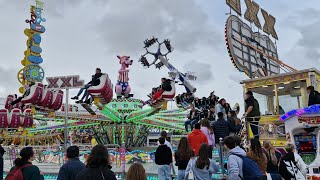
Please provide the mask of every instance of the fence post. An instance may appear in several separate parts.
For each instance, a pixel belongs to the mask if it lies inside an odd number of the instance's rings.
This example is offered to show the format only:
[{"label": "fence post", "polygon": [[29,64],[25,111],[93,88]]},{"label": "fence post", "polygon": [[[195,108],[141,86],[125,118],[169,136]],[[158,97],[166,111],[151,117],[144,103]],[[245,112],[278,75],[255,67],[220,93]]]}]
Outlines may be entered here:
[{"label": "fence post", "polygon": [[223,177],[225,172],[224,168],[223,153],[224,155],[223,148],[223,138],[219,138],[219,146],[220,150],[219,155],[220,161],[220,165],[222,172]]}]

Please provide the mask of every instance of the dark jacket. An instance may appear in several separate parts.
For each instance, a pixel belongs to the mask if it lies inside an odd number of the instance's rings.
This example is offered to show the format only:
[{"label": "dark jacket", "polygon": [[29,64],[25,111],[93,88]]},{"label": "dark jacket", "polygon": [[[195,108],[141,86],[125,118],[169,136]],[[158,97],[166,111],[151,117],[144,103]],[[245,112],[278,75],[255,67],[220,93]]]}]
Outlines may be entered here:
[{"label": "dark jacket", "polygon": [[316,104],[320,104],[320,93],[317,91],[311,91],[309,95],[308,106],[310,106]]},{"label": "dark jacket", "polygon": [[192,116],[192,112],[193,114],[192,109],[189,113],[189,114],[187,118],[191,120],[199,120],[199,115],[200,115],[198,110],[195,110],[195,113],[193,119]]},{"label": "dark jacket", "polygon": [[[295,153],[289,152],[281,158],[279,166],[279,172],[283,179],[288,180],[290,180],[296,176],[296,179],[305,179],[305,177],[307,170],[306,166],[302,159],[299,155]],[[293,175],[292,172],[293,169],[295,173]]]},{"label": "dark jacket", "polygon": [[95,168],[89,167],[80,172],[76,178],[76,180],[117,180],[115,174],[107,167],[97,167]]},{"label": "dark jacket", "polygon": [[172,153],[170,148],[166,145],[160,145],[157,149],[155,153],[155,163],[158,165],[170,165],[171,162],[172,164]]},{"label": "dark jacket", "polygon": [[104,74],[100,73],[96,73],[96,74],[92,76],[92,80],[87,84],[91,84],[92,86],[96,86],[100,84],[100,79],[99,78]]},{"label": "dark jacket", "polygon": [[230,131],[231,127],[229,123],[229,122],[224,119],[219,119],[213,124],[213,128],[215,136],[215,142],[218,143],[219,143],[219,138],[223,138],[227,136],[229,136]]},{"label": "dark jacket", "polygon": [[171,91],[172,89],[171,84],[171,80],[166,80],[166,81],[162,83],[161,88],[163,91]]},{"label": "dark jacket", "polygon": [[[22,173],[24,178],[24,180],[44,180],[44,178],[40,173],[40,171],[38,167],[34,165],[30,166],[29,166],[22,169]],[[16,167],[14,167],[9,171],[11,171]],[[28,163],[31,164],[33,163]]]},{"label": "dark jacket", "polygon": [[73,158],[75,159],[71,159],[65,164],[60,168],[59,174],[57,180],[75,180],[77,176],[81,171],[85,169],[85,165],[77,158]]},{"label": "dark jacket", "polygon": [[181,159],[179,151],[176,151],[174,155],[176,161],[175,165],[178,166],[178,170],[186,170],[188,163],[190,159],[190,158],[186,160],[183,160]]},{"label": "dark jacket", "polygon": [[[253,108],[251,112],[249,113],[248,113],[247,117],[256,117],[261,115],[260,110],[259,104],[257,100],[252,96],[250,97],[249,98],[245,100],[246,105],[245,107],[245,111],[247,111],[250,106],[253,106]],[[253,118],[248,118],[248,121],[253,121]],[[258,119],[260,118],[256,119],[254,120],[260,120]]]}]

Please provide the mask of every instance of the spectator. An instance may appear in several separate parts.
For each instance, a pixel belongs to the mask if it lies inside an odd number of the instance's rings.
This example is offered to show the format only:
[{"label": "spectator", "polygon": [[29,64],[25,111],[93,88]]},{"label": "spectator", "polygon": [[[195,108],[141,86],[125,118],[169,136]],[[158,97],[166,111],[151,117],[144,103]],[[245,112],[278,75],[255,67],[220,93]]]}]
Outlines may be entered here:
[{"label": "spectator", "polygon": [[131,165],[128,171],[126,178],[126,180],[147,180],[147,178],[145,170],[143,166],[139,163],[135,163]]},{"label": "spectator", "polygon": [[188,116],[188,119],[185,123],[185,128],[187,133],[188,131],[188,125],[192,126],[191,127],[191,130],[193,130],[194,123],[195,125],[199,120],[199,111],[195,109],[194,105],[193,107],[192,105],[191,110]]},{"label": "spectator", "polygon": [[244,117],[245,117],[247,122],[250,123],[250,126],[255,139],[256,138],[259,139],[259,132],[258,128],[260,117],[260,110],[258,101],[253,97],[253,93],[250,91],[249,90],[246,94],[245,101],[246,104]]},{"label": "spectator", "polygon": [[14,162],[15,167],[11,168],[10,172],[6,178],[11,177],[21,168],[22,173],[23,175],[23,179],[26,180],[44,180],[42,173],[37,166],[31,164],[34,159],[35,158],[33,148],[31,147],[24,147],[20,152],[20,157],[16,158]]},{"label": "spectator", "polygon": [[201,130],[206,136],[208,141],[209,149],[209,158],[212,158],[212,152],[213,148],[215,145],[215,137],[214,132],[210,125],[208,120],[206,119],[202,119],[201,124]]},{"label": "spectator", "polygon": [[208,140],[206,136],[200,129],[200,127],[201,127],[199,123],[196,123],[195,125],[195,129],[193,130],[191,134],[188,135],[188,140],[192,149],[197,157],[201,144],[206,143],[204,144],[208,144]]},{"label": "spectator", "polygon": [[57,179],[60,180],[75,180],[77,176],[81,171],[85,169],[85,165],[79,160],[79,147],[75,146],[70,146],[67,150],[66,154],[66,158],[68,159],[67,163],[63,165],[60,169],[59,174]]},{"label": "spectator", "polygon": [[230,130],[230,124],[224,119],[223,114],[224,113],[220,112],[218,114],[218,119],[213,125],[213,130],[215,134],[215,142],[219,142],[219,138],[223,138],[227,136],[229,136]]},{"label": "spectator", "polygon": [[160,145],[157,149],[155,153],[155,162],[158,166],[158,174],[159,180],[167,180],[171,179],[170,166],[170,165],[172,162],[172,152],[170,148],[166,145],[165,144],[165,139],[164,137],[160,137],[159,139]]},{"label": "spectator", "polygon": [[[165,139],[165,143],[164,144],[168,146],[171,150],[173,152],[172,146],[170,142],[167,141],[167,132],[166,131],[162,131],[161,133],[161,137],[164,137]],[[160,144],[158,140],[158,142],[158,147]]]},{"label": "spectator", "polygon": [[245,151],[245,147],[244,149],[242,142],[240,141],[242,141],[240,136],[233,136],[233,137],[235,141],[235,146],[238,146]]},{"label": "spectator", "polygon": [[307,89],[307,93],[309,94],[308,105],[309,106],[316,104],[320,104],[320,96],[319,92],[315,90],[314,86],[308,86]]},{"label": "spectator", "polygon": [[299,154],[297,153],[293,144],[288,144],[285,147],[286,152],[287,150],[287,154],[286,154],[281,158],[279,168],[279,172],[283,179],[287,180],[296,179],[305,179],[307,171],[306,165]]},{"label": "spectator", "polygon": [[211,121],[215,121],[216,120],[215,115],[216,117],[215,112],[215,107],[214,106],[210,106],[210,109],[208,113],[208,120]]},{"label": "spectator", "polygon": [[237,116],[235,111],[231,110],[230,112],[229,110],[228,117],[228,121],[230,125],[232,132],[232,133],[236,134],[236,135],[240,133],[241,127],[242,129],[241,121]]},{"label": "spectator", "polygon": [[174,165],[178,166],[178,180],[184,180],[189,178],[187,177],[185,177],[185,173],[188,163],[190,159],[190,158],[194,156],[194,153],[189,143],[187,138],[186,137],[182,137],[179,142],[178,148],[174,155],[175,156],[176,164]]},{"label": "spectator", "polygon": [[262,151],[261,143],[260,143],[259,139],[255,138],[251,139],[250,140],[250,145],[249,152],[247,152],[247,156],[253,160],[256,161],[263,176],[266,176],[267,166],[267,158],[265,154]]},{"label": "spectator", "polygon": [[112,168],[110,164],[110,160],[108,152],[108,149],[104,146],[100,144],[93,147],[89,156],[87,160],[87,165],[86,169],[80,172],[77,177],[76,180],[117,180],[114,173],[110,170]]},{"label": "spectator", "polygon": [[5,152],[6,152],[2,146],[3,140],[1,140],[0,143],[0,180],[3,180],[3,174],[4,164],[3,157]]},{"label": "spectator", "polygon": [[220,111],[221,113],[222,111],[224,119],[226,119],[226,108],[225,110],[226,105],[226,101],[223,97],[218,103],[216,106],[216,110],[215,111],[217,115]]},{"label": "spectator", "polygon": [[230,136],[226,136],[224,140],[224,145],[228,152],[227,158],[228,157],[227,165],[228,175],[228,179],[233,180],[242,180],[243,174],[243,165],[242,167],[243,162],[242,158],[238,156],[246,156],[246,152],[241,148],[239,146],[235,146],[235,142],[236,144],[234,137]]},{"label": "spectator", "polygon": [[276,154],[277,152],[281,157],[281,152],[275,150],[275,149],[272,145],[270,141],[263,141],[263,147],[264,147],[263,151],[267,158],[267,173],[271,173],[270,174],[273,180],[281,180],[281,176],[278,171],[278,164],[279,160]]},{"label": "spectator", "polygon": [[229,103],[226,103],[225,108],[226,114],[227,114],[232,110]]},{"label": "spectator", "polygon": [[216,172],[218,172],[219,168],[215,163],[215,161],[209,158],[209,146],[206,144],[202,144],[199,150],[199,155],[196,157],[190,160],[187,167],[185,176],[186,175],[187,177],[191,171],[192,172],[195,180],[207,180],[212,178],[212,174]]}]

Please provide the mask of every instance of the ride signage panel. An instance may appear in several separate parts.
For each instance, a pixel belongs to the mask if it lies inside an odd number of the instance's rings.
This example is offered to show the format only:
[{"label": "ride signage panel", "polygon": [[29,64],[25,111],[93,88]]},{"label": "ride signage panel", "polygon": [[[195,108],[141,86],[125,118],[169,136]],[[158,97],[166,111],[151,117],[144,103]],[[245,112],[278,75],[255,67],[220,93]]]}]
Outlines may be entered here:
[{"label": "ride signage panel", "polygon": [[48,89],[66,89],[79,88],[84,86],[84,81],[80,79],[79,75],[70,75],[72,76],[67,76],[51,77],[47,77],[46,79],[48,83]]}]

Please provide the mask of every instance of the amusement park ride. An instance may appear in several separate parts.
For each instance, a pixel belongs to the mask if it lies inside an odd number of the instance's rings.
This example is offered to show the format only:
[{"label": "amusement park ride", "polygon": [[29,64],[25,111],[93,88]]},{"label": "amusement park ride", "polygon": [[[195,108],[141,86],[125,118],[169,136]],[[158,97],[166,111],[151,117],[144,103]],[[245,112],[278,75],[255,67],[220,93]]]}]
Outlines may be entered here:
[{"label": "amusement park ride", "polygon": [[[184,132],[184,121],[188,113],[187,109],[181,108],[167,111],[167,102],[174,99],[176,92],[175,86],[178,79],[188,93],[196,93],[196,88],[189,82],[197,78],[191,73],[182,73],[172,65],[167,57],[173,50],[169,40],[159,42],[157,38],[153,37],[144,41],[144,46],[146,53],[142,55],[139,61],[144,67],[154,66],[159,69],[164,66],[168,67],[172,90],[163,92],[159,99],[152,101],[149,108],[141,108],[142,100],[133,98],[129,84],[129,68],[133,63],[129,56],[117,56],[121,66],[115,88],[117,98],[113,98],[113,85],[107,73],[100,76],[100,85],[88,87],[87,91],[93,98],[98,111],[93,111],[90,105],[82,104],[88,112],[79,112],[71,105],[63,106],[64,89],[82,87],[84,82],[79,80],[79,76],[47,77],[48,85],[43,85],[44,71],[40,65],[43,61],[41,56],[42,50],[40,46],[41,40],[41,34],[45,32],[45,27],[40,23],[47,21],[42,17],[43,3],[36,0],[36,6],[30,6],[31,19],[26,21],[31,26],[23,31],[27,38],[27,49],[24,53],[25,57],[20,63],[24,66],[18,73],[18,79],[21,85],[19,91],[22,95],[21,102],[11,105],[13,101],[17,99],[17,95],[8,95],[5,108],[0,110],[0,132],[5,144],[26,145],[72,144],[72,139],[62,138],[68,132],[83,131],[91,131],[99,144],[114,144],[127,147],[140,147],[146,144],[148,134],[151,129],[167,130],[171,132]],[[226,45],[232,62],[239,71],[248,75],[250,79],[242,81],[245,92],[251,90],[261,105],[262,115],[259,122],[260,140],[269,140],[283,153],[285,152],[283,148],[286,142],[292,142],[297,145],[297,150],[308,166],[309,175],[319,174],[320,170],[320,105],[315,105],[307,108],[307,96],[306,87],[311,85],[319,89],[320,73],[317,69],[297,70],[279,60],[276,46],[270,37],[259,32],[255,32],[239,17],[230,14],[226,23],[225,30]],[[245,14],[246,19],[260,28],[257,18],[259,7],[255,4],[247,5],[249,10]],[[272,16],[262,10],[263,15],[266,20],[264,31],[277,39],[277,35],[273,27],[275,20]],[[227,4],[241,16],[240,1],[227,0]],[[249,126],[244,127],[242,133],[245,139],[253,137]],[[290,111],[280,116],[280,105],[286,109],[299,109]],[[147,56],[152,56],[153,60],[150,64]],[[153,53],[149,48],[156,47]],[[282,69],[286,73],[279,73]],[[166,48],[166,53],[161,52]],[[250,9],[255,7],[255,11]]]}]

